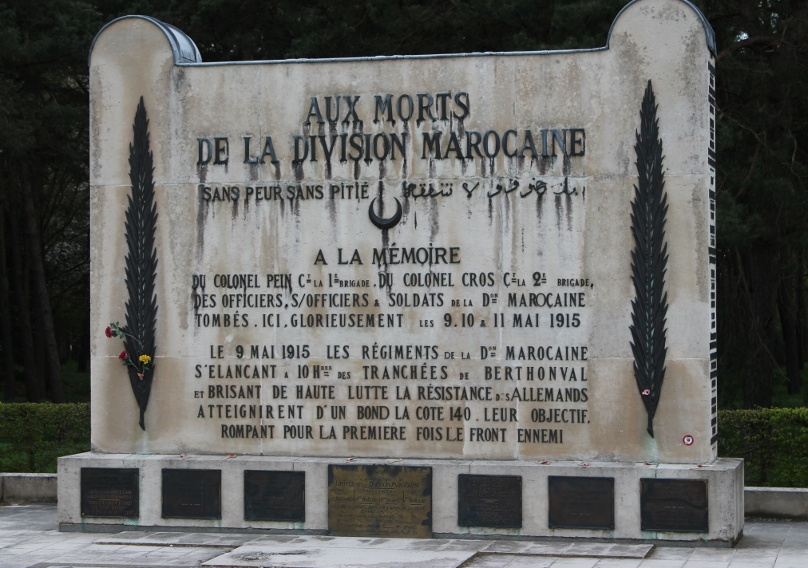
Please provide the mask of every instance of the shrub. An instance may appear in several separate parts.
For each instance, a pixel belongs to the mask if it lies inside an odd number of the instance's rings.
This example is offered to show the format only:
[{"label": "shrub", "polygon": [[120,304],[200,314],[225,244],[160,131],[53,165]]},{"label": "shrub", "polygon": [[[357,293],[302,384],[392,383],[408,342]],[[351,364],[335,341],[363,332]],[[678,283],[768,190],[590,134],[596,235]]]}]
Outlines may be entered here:
[{"label": "shrub", "polygon": [[59,456],[88,451],[90,447],[90,403],[50,404],[23,403],[21,404],[0,404],[0,472],[56,472],[56,461]]},{"label": "shrub", "polygon": [[797,487],[808,487],[808,408],[802,408],[775,408],[748,410],[729,410],[719,411],[718,422],[718,451],[720,457],[739,457],[745,459],[745,486]]},{"label": "shrub", "polygon": [[[745,459],[745,482],[747,486],[808,487],[808,408],[775,408],[750,410],[721,410],[718,415],[719,457],[737,457]],[[21,404],[0,404],[0,472],[56,472],[56,460],[59,456],[90,451],[90,403],[44,404],[25,403]]]}]

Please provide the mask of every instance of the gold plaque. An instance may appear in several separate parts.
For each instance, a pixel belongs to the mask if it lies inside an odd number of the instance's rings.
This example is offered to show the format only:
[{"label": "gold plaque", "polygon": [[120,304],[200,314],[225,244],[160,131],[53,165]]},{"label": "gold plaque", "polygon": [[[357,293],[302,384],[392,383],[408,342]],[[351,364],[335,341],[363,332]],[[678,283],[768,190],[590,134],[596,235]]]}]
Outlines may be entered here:
[{"label": "gold plaque", "polygon": [[336,536],[357,536],[419,538],[432,538],[431,523],[431,467],[419,467],[370,465],[329,465],[328,504],[328,523],[329,533]]}]

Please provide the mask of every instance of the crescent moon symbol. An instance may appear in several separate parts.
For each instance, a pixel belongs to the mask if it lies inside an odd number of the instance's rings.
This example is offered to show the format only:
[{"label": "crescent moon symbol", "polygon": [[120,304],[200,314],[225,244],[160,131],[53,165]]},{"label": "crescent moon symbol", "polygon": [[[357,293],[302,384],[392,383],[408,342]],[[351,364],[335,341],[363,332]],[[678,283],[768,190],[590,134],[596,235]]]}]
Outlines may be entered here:
[{"label": "crescent moon symbol", "polygon": [[373,205],[376,199],[375,197],[371,202],[369,208],[369,216],[372,223],[381,230],[386,230],[392,228],[399,222],[402,216],[402,208],[401,204],[397,198],[394,198],[397,204],[397,211],[393,216],[387,219],[383,219],[375,213]]}]

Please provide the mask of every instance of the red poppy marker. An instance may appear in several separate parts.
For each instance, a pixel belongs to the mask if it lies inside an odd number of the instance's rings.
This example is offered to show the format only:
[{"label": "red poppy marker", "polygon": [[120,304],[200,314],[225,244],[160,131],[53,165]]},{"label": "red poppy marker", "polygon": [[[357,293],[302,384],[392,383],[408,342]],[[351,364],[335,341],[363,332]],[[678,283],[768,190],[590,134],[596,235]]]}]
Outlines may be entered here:
[{"label": "red poppy marker", "polygon": [[683,442],[686,446],[690,446],[694,443],[694,439],[693,436],[688,434],[683,437]]}]

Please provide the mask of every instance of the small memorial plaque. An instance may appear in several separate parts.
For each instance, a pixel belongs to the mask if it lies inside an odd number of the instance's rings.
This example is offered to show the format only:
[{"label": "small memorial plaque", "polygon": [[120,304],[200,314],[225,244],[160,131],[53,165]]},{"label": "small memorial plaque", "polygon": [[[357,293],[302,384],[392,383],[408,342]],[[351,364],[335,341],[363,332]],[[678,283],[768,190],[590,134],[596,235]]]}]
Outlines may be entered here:
[{"label": "small memorial plaque", "polygon": [[135,518],[139,516],[139,470],[135,468],[81,468],[81,517],[118,517]]},{"label": "small memorial plaque", "polygon": [[195,469],[162,469],[162,518],[172,518],[221,519],[221,470]]},{"label": "small memorial plaque", "polygon": [[432,469],[428,467],[343,465],[329,465],[328,478],[328,526],[330,534],[338,536],[362,536],[416,538],[431,538],[432,501]]},{"label": "small memorial plaque", "polygon": [[305,522],[305,472],[284,471],[245,470],[244,475],[244,520]]},{"label": "small memorial plaque", "polygon": [[709,532],[708,514],[707,480],[661,479],[641,479],[641,530],[646,531],[695,532]]},{"label": "small memorial plaque", "polygon": [[458,526],[470,527],[522,528],[522,476],[476,475],[460,474],[458,481]]},{"label": "small memorial plaque", "polygon": [[548,527],[553,528],[575,528],[607,530],[614,530],[615,526],[614,513],[614,478],[608,477],[589,477],[549,476],[548,481],[549,520]]}]

